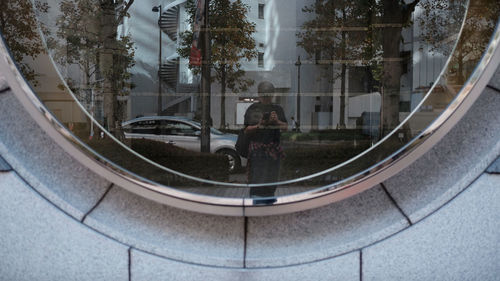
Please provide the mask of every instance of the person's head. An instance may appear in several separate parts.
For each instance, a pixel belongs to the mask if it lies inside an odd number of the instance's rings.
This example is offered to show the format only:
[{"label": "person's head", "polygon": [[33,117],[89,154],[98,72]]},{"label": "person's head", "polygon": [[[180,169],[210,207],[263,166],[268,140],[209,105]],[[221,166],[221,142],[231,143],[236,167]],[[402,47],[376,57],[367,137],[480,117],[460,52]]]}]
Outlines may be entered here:
[{"label": "person's head", "polygon": [[262,81],[264,82],[259,83],[257,88],[260,101],[264,103],[269,103],[271,102],[274,95],[275,90],[274,85],[270,82],[266,81]]}]

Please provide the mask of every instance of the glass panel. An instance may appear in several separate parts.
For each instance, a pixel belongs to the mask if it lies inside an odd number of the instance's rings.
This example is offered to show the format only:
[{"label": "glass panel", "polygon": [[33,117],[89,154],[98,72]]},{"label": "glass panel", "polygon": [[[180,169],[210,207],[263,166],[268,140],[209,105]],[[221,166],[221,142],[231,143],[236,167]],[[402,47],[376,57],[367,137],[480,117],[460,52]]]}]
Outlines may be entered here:
[{"label": "glass panel", "polygon": [[[208,5],[210,56],[204,58],[203,38],[207,29],[200,29],[200,2],[192,0],[163,1],[156,7],[139,1],[55,0],[33,1],[25,0],[3,0],[0,4],[0,30],[20,70],[50,111],[90,148],[128,171],[161,184],[196,193],[225,197],[235,197],[287,195],[324,187],[364,172],[396,152],[415,138],[437,118],[456,96],[474,69],[488,43],[497,22],[500,8],[496,0],[412,1],[387,0],[377,1],[307,0],[212,0]],[[248,154],[246,158],[236,153],[236,141],[242,129],[247,140]],[[208,118],[203,118],[203,95],[208,95]],[[203,78],[201,66],[210,64],[210,79]],[[202,82],[210,80],[210,92],[201,91]],[[208,138],[211,143],[202,154],[202,144]],[[210,124],[209,134],[204,134],[203,124]]]}]

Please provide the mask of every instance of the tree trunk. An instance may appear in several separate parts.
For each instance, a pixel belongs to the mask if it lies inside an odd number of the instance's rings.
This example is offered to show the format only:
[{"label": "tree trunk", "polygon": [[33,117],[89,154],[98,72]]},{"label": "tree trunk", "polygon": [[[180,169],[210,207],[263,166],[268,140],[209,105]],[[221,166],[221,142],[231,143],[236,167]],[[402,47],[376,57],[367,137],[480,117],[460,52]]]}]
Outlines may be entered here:
[{"label": "tree trunk", "polygon": [[[347,43],[346,32],[342,30],[341,35],[341,58],[342,62],[341,67],[341,89],[340,104],[340,108],[339,129],[346,129],[345,118],[346,97],[345,93],[346,83],[346,69],[347,67],[345,62],[346,58],[346,49]],[[342,25],[345,25],[346,21],[346,13],[345,6],[342,10],[343,19],[342,17]]]},{"label": "tree trunk", "polygon": [[382,23],[384,26],[382,29],[383,67],[382,79],[381,83],[382,105],[381,112],[382,110],[382,130],[381,134],[384,136],[391,132],[399,123],[399,110],[400,88],[400,80],[402,72],[400,57],[400,43],[401,37],[403,16],[401,7],[398,0],[385,0],[383,3],[383,12]]},{"label": "tree trunk", "polygon": [[408,4],[399,0],[383,0],[382,3],[383,10],[382,21],[383,26],[382,31],[383,67],[381,95],[382,93],[382,120],[382,136],[386,135],[394,129],[399,123],[400,80],[402,73],[402,67],[400,51],[400,44],[402,36],[403,25],[407,24],[410,20],[415,7],[420,1],[416,0]]},{"label": "tree trunk", "polygon": [[221,80],[221,88],[220,107],[220,115],[221,119],[220,128],[222,129],[226,129],[225,105],[226,85],[226,73],[225,68],[223,71],[222,69]]},{"label": "tree trunk", "polygon": [[342,62],[341,69],[341,86],[340,105],[340,109],[339,128],[341,129],[346,129],[345,118],[346,96],[345,94],[346,76],[346,64]]},{"label": "tree trunk", "polygon": [[399,124],[399,111],[400,89],[400,80],[402,72],[401,63],[398,59],[400,54],[399,47],[399,40],[402,28],[384,27],[383,42],[383,48],[384,56],[382,82],[382,106],[383,104],[382,113],[382,135],[385,136]]},{"label": "tree trunk", "polygon": [[100,42],[104,43],[99,59],[99,68],[103,81],[102,85],[103,85],[102,91],[103,95],[103,107],[105,122],[104,126],[112,133],[116,135],[115,129],[116,129],[115,122],[116,96],[115,87],[112,79],[113,71],[113,50],[115,49],[116,39],[116,33],[117,27],[115,23],[115,19],[116,15],[113,0],[107,0],[106,3],[101,5],[102,9],[102,13],[100,25]]}]

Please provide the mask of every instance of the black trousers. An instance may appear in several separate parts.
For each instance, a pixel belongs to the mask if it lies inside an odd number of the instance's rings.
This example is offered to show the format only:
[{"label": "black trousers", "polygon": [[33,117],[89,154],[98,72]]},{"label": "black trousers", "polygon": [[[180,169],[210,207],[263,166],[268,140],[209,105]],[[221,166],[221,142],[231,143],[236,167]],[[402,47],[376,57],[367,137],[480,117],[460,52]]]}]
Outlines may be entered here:
[{"label": "black trousers", "polygon": [[[271,183],[279,181],[280,159],[267,158],[261,157],[251,157],[249,160],[249,183]],[[250,197],[274,197],[277,186],[273,184],[273,186],[255,187],[250,188]]]}]

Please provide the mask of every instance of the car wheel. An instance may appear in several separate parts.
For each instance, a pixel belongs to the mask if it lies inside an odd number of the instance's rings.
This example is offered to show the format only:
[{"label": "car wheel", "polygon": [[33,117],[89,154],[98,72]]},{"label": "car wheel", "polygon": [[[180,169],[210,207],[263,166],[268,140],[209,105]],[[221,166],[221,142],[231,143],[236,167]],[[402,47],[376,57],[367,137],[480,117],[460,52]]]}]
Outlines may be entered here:
[{"label": "car wheel", "polygon": [[233,173],[241,169],[241,160],[239,156],[236,151],[231,150],[227,149],[224,149],[219,151],[216,153],[222,154],[226,156],[228,160],[229,172]]}]

